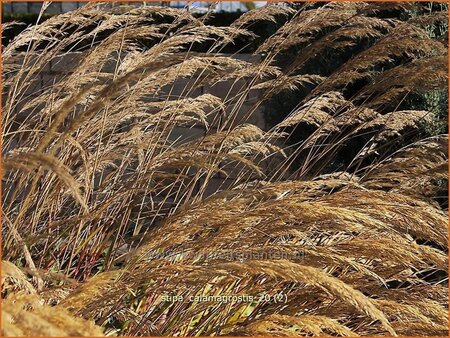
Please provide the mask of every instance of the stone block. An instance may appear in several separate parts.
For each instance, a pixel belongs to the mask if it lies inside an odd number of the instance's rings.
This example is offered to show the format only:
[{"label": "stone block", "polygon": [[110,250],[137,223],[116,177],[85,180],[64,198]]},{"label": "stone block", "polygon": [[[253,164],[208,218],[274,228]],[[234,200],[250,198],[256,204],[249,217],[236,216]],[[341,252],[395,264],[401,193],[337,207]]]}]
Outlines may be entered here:
[{"label": "stone block", "polygon": [[230,54],[228,55],[224,54],[224,56],[229,56],[233,58],[233,59],[240,60],[256,64],[260,62],[261,62],[261,55],[255,54],[246,54],[242,53],[240,54]]},{"label": "stone block", "polygon": [[79,52],[72,52],[74,53],[70,53],[62,55],[56,57],[51,60],[51,72],[56,73],[66,73],[66,74],[72,71],[80,62],[83,56],[83,53]]},{"label": "stone block", "polygon": [[41,77],[41,85],[43,90],[45,90],[54,85],[58,83],[68,75],[64,74],[47,74],[43,73]]},{"label": "stone block", "polygon": [[15,2],[13,3],[12,4],[12,12],[15,13],[27,13],[29,9],[28,6],[29,3],[27,2]]},{"label": "stone block", "polygon": [[[222,191],[227,190],[233,185],[234,181],[234,180],[229,179],[225,179],[217,176],[214,176],[209,179],[206,185],[203,189],[203,197],[205,198],[213,195],[217,193]],[[199,188],[200,190],[204,186],[205,178],[201,178],[199,181]]]},{"label": "stone block", "polygon": [[241,118],[239,119],[246,122],[244,123],[249,123],[254,125],[260,128],[260,129],[265,130],[266,126],[266,123],[264,115],[264,108],[260,105],[255,105],[249,102],[245,102],[242,106],[238,116]]},{"label": "stone block", "polygon": [[202,138],[205,134],[205,129],[200,127],[194,127],[191,128],[187,127],[177,127],[173,128],[169,136],[169,140],[173,142],[175,142],[175,146],[177,146]]},{"label": "stone block", "polygon": [[215,83],[211,85],[205,86],[204,92],[221,98],[227,101],[231,101],[239,98],[246,94],[246,90],[248,89],[248,85],[247,81],[243,79],[237,80],[230,80],[222,81]]},{"label": "stone block", "polygon": [[46,10],[47,13],[57,14],[62,13],[62,6],[61,2],[52,2],[48,7]]},{"label": "stone block", "polygon": [[34,13],[39,13],[41,11],[43,3],[37,2],[30,2],[28,6],[29,12]]},{"label": "stone block", "polygon": [[10,3],[2,3],[2,9],[4,13],[11,13],[12,9],[12,3],[8,2]]},{"label": "stone block", "polygon": [[132,1],[134,2],[128,2],[128,5],[131,6],[136,7],[140,7],[144,5],[144,2],[138,2]]},{"label": "stone block", "polygon": [[[223,169],[226,174],[226,178],[230,180],[242,179],[245,178],[245,179],[250,178],[250,180],[262,177],[254,169],[243,163],[238,161],[229,161],[222,164],[221,168]],[[261,163],[260,165],[261,156],[248,156],[247,158],[256,164],[262,167]]]},{"label": "stone block", "polygon": [[195,84],[195,79],[178,79],[173,84],[169,84],[163,87],[162,88],[159,93],[165,99],[168,95],[171,100],[190,97],[193,98],[203,94],[204,92],[203,86]]},{"label": "stone block", "polygon": [[263,96],[264,92],[264,90],[260,89],[252,89],[248,91],[247,100],[247,102],[254,103],[258,102]]},{"label": "stone block", "polygon": [[64,12],[72,11],[78,9],[80,6],[81,5],[77,2],[62,2],[61,5],[61,10]]}]

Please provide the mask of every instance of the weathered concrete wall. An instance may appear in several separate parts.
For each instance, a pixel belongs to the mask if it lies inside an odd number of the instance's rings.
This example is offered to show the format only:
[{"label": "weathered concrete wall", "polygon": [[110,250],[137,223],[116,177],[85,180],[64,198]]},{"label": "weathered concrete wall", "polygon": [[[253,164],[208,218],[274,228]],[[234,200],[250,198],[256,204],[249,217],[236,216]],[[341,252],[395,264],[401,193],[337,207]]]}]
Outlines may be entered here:
[{"label": "weathered concrete wall", "polygon": [[[42,2],[2,2],[2,8],[5,13],[40,13],[42,6]],[[52,14],[62,13],[78,9],[86,4],[86,2],[80,1],[57,1],[51,3],[45,12]],[[126,4],[132,6],[152,6],[161,5],[161,2],[144,2],[122,2],[112,3],[113,6],[117,6]],[[173,6],[177,6],[174,3]]]},{"label": "weathered concrete wall", "polygon": [[[266,127],[264,118],[261,107],[252,113],[252,109],[260,97],[260,92],[256,90],[248,90],[250,85],[251,79],[228,80],[219,82],[212,85],[196,85],[193,91],[191,88],[196,79],[196,76],[191,79],[182,78],[178,80],[172,85],[168,86],[161,91],[161,100],[164,100],[169,94],[172,99],[179,97],[196,97],[203,94],[211,94],[220,98],[226,103],[226,112],[225,117],[229,116],[231,112],[237,113],[234,121],[234,125],[244,122],[253,124],[263,129]],[[33,81],[32,85],[28,86],[21,99],[28,101],[33,97],[37,96],[44,90],[50,87],[71,72],[83,56],[82,53],[68,53],[63,56],[52,59],[52,61],[42,68]],[[259,62],[260,56],[249,54],[238,54],[231,57],[253,63]],[[113,73],[116,66],[114,61],[103,67],[102,72]],[[213,130],[218,127],[220,121],[216,118],[213,124],[213,119],[209,119],[210,126]],[[185,128],[188,134],[196,134],[191,128],[204,128],[197,126],[190,126],[189,128]],[[4,78],[10,78],[12,74],[3,73]],[[20,103],[15,111],[20,113]],[[20,64],[22,62],[19,58],[16,63]],[[3,93],[3,102],[5,102],[5,93]]]},{"label": "weathered concrete wall", "polygon": [[[237,125],[244,122],[256,125],[262,129],[266,129],[266,125],[263,113],[262,108],[258,108],[256,111],[252,112],[253,105],[257,102],[261,94],[257,91],[249,91],[240,98],[241,103],[237,102],[239,98],[231,99],[238,93],[245,92],[249,85],[250,79],[241,79],[237,81],[231,80],[220,82],[212,86],[206,85],[196,87],[195,90],[191,91],[186,96],[186,89],[194,79],[181,79],[161,91],[161,101],[169,92],[172,97],[182,96],[193,97],[208,93],[219,97],[223,100],[232,100],[226,106],[226,110],[225,119],[235,108],[237,112],[233,125]],[[78,62],[82,55],[79,53],[70,53],[58,58],[53,59],[38,75],[36,80],[32,86],[27,90],[26,96],[28,96],[27,101],[33,97],[38,95],[46,88],[50,86],[69,73]],[[182,126],[174,128],[170,137],[171,139],[181,143],[197,139],[208,133],[213,132],[217,130],[219,119],[216,119],[216,123],[213,123],[213,117],[209,119],[210,125],[208,130],[202,125],[194,125],[183,127]],[[206,189],[205,195],[209,195],[218,189],[222,190],[227,187],[234,178],[239,174],[239,170],[234,170],[230,177],[226,177],[222,174],[216,174],[211,180]],[[255,63],[260,61],[260,57],[256,55],[246,54],[240,54],[232,57],[242,60]],[[102,70],[110,73],[114,72],[115,64],[111,64]],[[203,178],[198,183],[198,188],[203,184]],[[16,110],[17,114],[21,113],[19,105]]]},{"label": "weathered concrete wall", "polygon": [[[3,11],[6,13],[39,13],[42,6],[42,2],[3,2]],[[152,2],[146,1],[133,1],[129,2],[122,2],[112,3],[113,6],[125,5],[134,6],[168,6],[176,8],[185,8],[189,3],[186,1],[156,1]],[[77,9],[85,4],[86,2],[59,1],[51,3],[46,12],[49,13],[62,13]],[[248,10],[246,4],[239,1],[226,1],[215,4],[215,11],[235,12],[238,11],[244,12]],[[190,10],[204,12],[211,3],[207,1],[202,2],[190,2]],[[264,5],[264,2],[257,2],[254,4],[258,7]]]},{"label": "weathered concrete wall", "polygon": [[[4,13],[39,13],[42,7],[42,3],[38,2],[2,2]],[[60,13],[69,11],[74,10],[84,5],[86,2],[54,2],[47,8],[46,12],[51,13]]]}]

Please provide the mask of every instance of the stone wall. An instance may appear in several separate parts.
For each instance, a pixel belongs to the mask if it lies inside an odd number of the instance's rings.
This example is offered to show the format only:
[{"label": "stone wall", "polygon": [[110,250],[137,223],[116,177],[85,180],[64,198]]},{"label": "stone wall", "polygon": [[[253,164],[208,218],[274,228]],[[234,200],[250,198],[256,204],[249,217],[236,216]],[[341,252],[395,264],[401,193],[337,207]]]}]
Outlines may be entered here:
[{"label": "stone wall", "polygon": [[[39,13],[42,7],[42,2],[2,2],[3,10],[6,13]],[[55,1],[57,2],[52,2],[46,10],[46,13],[54,14],[68,12],[79,8],[83,6],[87,2],[79,1]],[[112,5],[120,5],[127,4],[133,6],[150,6],[161,5],[163,2],[147,2],[143,1],[141,2],[122,2],[112,3]]]},{"label": "stone wall", "polygon": [[[42,7],[42,3],[38,2],[2,2],[4,13],[39,13]],[[74,10],[84,5],[86,2],[52,2],[45,12],[52,13],[60,13],[69,11]]]},{"label": "stone wall", "polygon": [[[231,80],[219,82],[213,86],[201,86],[189,92],[188,97],[194,97],[208,93],[219,97],[223,100],[231,100],[226,105],[226,117],[234,108],[237,112],[233,125],[239,124],[243,122],[255,124],[262,129],[266,129],[266,124],[263,113],[262,108],[258,108],[256,111],[252,112],[252,108],[255,102],[259,99],[260,95],[259,91],[250,91],[243,97],[241,97],[241,104],[238,104],[239,109],[236,108],[236,104],[237,99],[232,99],[237,93],[241,92],[249,86],[250,79],[243,79],[236,81]],[[80,53],[70,53],[61,57],[53,59],[39,74],[34,84],[30,87],[25,95],[27,101],[33,97],[38,95],[46,88],[66,75],[82,56]],[[203,125],[196,125],[174,128],[170,136],[171,140],[183,143],[196,139],[208,133],[215,132],[218,126],[218,119],[215,124],[211,117],[208,131]],[[206,196],[217,190],[226,188],[234,177],[240,172],[236,169],[231,177],[225,177],[219,173],[215,175],[206,189]],[[193,80],[189,79],[180,79],[172,85],[161,92],[162,97],[170,93],[171,97],[186,96],[186,89]],[[239,54],[232,57],[254,63],[259,62],[260,57],[258,55],[244,54]],[[27,113],[21,111],[20,104],[16,108],[17,114],[22,115],[20,119],[24,118]],[[112,64],[102,71],[113,72],[115,66]],[[199,180],[199,188],[203,182]]]},{"label": "stone wall", "polygon": [[[3,2],[3,11],[6,13],[39,13],[42,6],[42,2]],[[176,8],[185,8],[188,3],[187,1],[134,1],[130,2],[117,2],[116,4],[112,3],[113,6],[126,4],[132,6],[168,6]],[[76,9],[82,6],[86,3],[81,1],[77,2],[67,1],[58,1],[50,4],[46,12],[51,14],[68,12]],[[248,10],[246,4],[239,1],[226,1],[224,2],[220,2],[215,5],[215,11],[235,12],[238,11],[244,12]],[[198,8],[206,10],[210,2],[205,1],[203,2],[192,2],[190,8],[194,11],[198,10]],[[257,7],[262,6],[265,2],[255,2]]]},{"label": "stone wall", "polygon": [[[261,108],[250,114],[251,109],[260,97],[260,92],[256,90],[247,91],[247,93],[244,97],[236,95],[243,92],[249,87],[251,79],[228,80],[219,82],[213,85],[209,85],[195,86],[195,90],[191,90],[192,85],[196,78],[191,79],[179,79],[174,84],[169,86],[161,91],[161,96],[164,97],[169,94],[172,98],[179,97],[196,97],[208,93],[221,98],[226,104],[226,113],[229,114],[232,110],[237,110],[237,116],[234,122],[235,125],[244,122],[254,124],[263,129],[266,127],[264,118]],[[73,53],[68,53],[63,56],[53,58],[37,75],[33,81],[24,93],[23,99],[28,101],[33,97],[38,95],[44,90],[51,86],[69,73],[79,61],[82,57],[82,53],[75,52]],[[232,55],[222,54],[219,56],[230,56],[237,59],[253,63],[260,62],[260,56],[251,54],[236,54]],[[115,62],[111,62],[102,69],[102,72],[113,73],[116,67]],[[210,123],[214,121],[209,120],[211,129],[216,128],[218,123]],[[9,78],[13,74],[4,73],[3,78]],[[19,65],[22,62],[20,58],[14,62]],[[20,113],[20,106],[19,104],[15,112]],[[3,100],[5,103],[5,92],[2,92]],[[199,128],[194,126],[186,129]],[[240,109],[235,109],[237,105]],[[31,60],[29,64],[33,64]]]}]

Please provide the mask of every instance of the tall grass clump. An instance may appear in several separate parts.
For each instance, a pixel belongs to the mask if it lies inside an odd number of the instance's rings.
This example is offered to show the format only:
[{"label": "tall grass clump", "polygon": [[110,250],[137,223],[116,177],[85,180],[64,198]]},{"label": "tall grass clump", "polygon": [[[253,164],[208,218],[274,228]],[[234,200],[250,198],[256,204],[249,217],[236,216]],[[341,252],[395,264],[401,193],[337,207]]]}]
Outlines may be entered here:
[{"label": "tall grass clump", "polygon": [[[284,336],[305,335],[401,335],[436,336],[448,334],[448,136],[446,132],[447,107],[432,98],[447,90],[447,7],[429,3],[328,3],[271,4],[245,13],[226,28],[212,25],[213,12],[196,17],[187,11],[163,7],[134,7],[89,3],[75,11],[57,15],[27,28],[3,46],[2,97],[2,258],[3,334],[10,337],[28,334],[48,336],[93,335],[161,336],[258,335]],[[242,52],[255,54],[252,62],[241,59]],[[3,23],[3,30],[12,29],[17,23]],[[266,124],[254,120],[264,112]]]}]

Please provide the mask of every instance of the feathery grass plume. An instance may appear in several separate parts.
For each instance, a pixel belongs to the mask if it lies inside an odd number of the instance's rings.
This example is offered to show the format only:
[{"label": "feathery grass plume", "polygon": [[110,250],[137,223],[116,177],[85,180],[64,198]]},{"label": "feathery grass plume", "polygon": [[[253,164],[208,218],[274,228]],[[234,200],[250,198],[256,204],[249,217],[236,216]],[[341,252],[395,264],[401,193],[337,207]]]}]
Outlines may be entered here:
[{"label": "feathery grass plume", "polygon": [[[24,87],[16,87],[19,92],[25,91],[32,78],[39,75],[29,57],[41,51],[39,64],[56,63],[79,44],[81,48],[72,64],[70,73],[44,90],[39,97],[23,96],[26,102],[21,114],[27,114],[22,120],[15,115],[14,95],[7,100],[4,118],[5,164],[29,170],[38,169],[34,177],[12,170],[5,172],[4,179],[11,188],[5,193],[4,204],[13,225],[20,233],[30,229],[35,242],[30,246],[33,256],[42,248],[45,252],[37,267],[66,266],[66,273],[79,274],[94,268],[95,260],[106,255],[106,265],[111,264],[116,249],[125,245],[124,237],[135,222],[134,236],[142,235],[149,226],[186,203],[202,196],[216,172],[233,171],[236,163],[245,165],[238,177],[228,180],[243,180],[253,171],[262,174],[254,156],[266,157],[280,149],[271,146],[260,130],[253,137],[251,127],[238,128],[229,135],[225,126],[220,127],[223,132],[193,141],[187,147],[172,137],[177,127],[214,123],[229,103],[211,95],[192,96],[192,91],[203,85],[227,79],[277,77],[280,73],[276,68],[266,65],[256,65],[211,52],[240,34],[251,36],[245,29],[207,26],[185,15],[183,11],[146,9],[110,13],[106,5],[96,9],[90,5],[39,24],[35,30],[48,34],[50,27],[66,38],[43,46],[37,45],[24,54],[32,71],[25,67],[18,68],[27,77],[16,76],[13,80]],[[39,168],[43,165],[55,173],[84,207],[88,206],[89,212],[83,212],[65,196],[63,189],[55,189],[53,173]],[[185,88],[179,96],[171,95],[175,82],[185,78],[194,80],[192,88]],[[188,53],[194,43],[213,42],[209,53]],[[19,37],[6,48],[17,50],[26,44]],[[54,240],[46,230],[47,224],[60,235]],[[147,49],[139,47],[135,43],[146,39],[150,45]],[[160,21],[159,14],[177,19],[173,22]],[[231,123],[238,111],[232,110],[227,117]],[[22,39],[30,42],[30,31],[24,31]],[[64,35],[65,29],[75,29],[78,34]],[[131,52],[122,64],[120,54]],[[19,251],[10,249],[12,259]],[[226,162],[227,170],[219,169]],[[196,189],[199,179],[203,185]]]},{"label": "feathery grass plume", "polygon": [[[15,265],[10,262],[6,261],[2,261],[2,274],[1,279],[2,291],[2,295],[7,295],[11,293],[15,293],[22,292],[26,294],[35,294],[36,290],[35,289],[21,269],[20,269]],[[2,296],[3,299],[7,297]]]},{"label": "feathery grass plume", "polygon": [[330,3],[320,8],[302,11],[296,14],[289,22],[284,25],[272,36],[268,39],[258,48],[257,52],[262,53],[271,51],[277,53],[296,45],[307,45],[316,37],[328,30],[338,27],[355,15],[358,8],[366,6],[364,3]]},{"label": "feathery grass plume", "polygon": [[[309,162],[309,165],[301,165],[301,169],[293,177],[312,177],[333,167],[333,162],[342,165],[339,169],[352,171],[373,161],[376,151],[379,157],[385,157],[392,153],[397,145],[401,146],[420,139],[420,132],[432,125],[442,130],[445,125],[445,112],[437,111],[432,104],[423,106],[420,102],[434,90],[445,90],[447,86],[446,60],[445,21],[439,20],[446,16],[446,6],[430,7],[429,12],[420,5],[408,4],[392,5],[386,4],[384,12],[376,3],[338,4],[307,4],[276,34],[265,42],[272,41],[266,48],[268,62],[284,62],[283,76],[290,78],[316,74],[324,78],[319,84],[298,89],[292,86],[285,86],[281,88],[295,90],[290,97],[301,96],[295,103],[276,103],[289,98],[289,94],[266,95],[281,108],[289,107],[282,115],[289,117],[304,104],[331,91],[338,91],[357,109],[328,119],[328,123],[322,123],[320,128],[310,123],[299,124],[290,130],[287,142],[293,144],[287,163]],[[364,133],[351,133],[352,129],[358,128],[357,118],[362,112],[361,131],[367,121],[364,117],[367,107],[375,109],[374,116],[398,110],[430,110],[430,114],[414,126],[400,129],[396,137],[376,144]],[[337,20],[347,12],[348,18],[330,28],[326,22],[319,29],[314,24],[325,20],[320,11]],[[278,61],[277,51],[284,55],[288,61]],[[268,112],[276,122],[280,121],[280,116]],[[359,153],[366,154],[356,162],[353,157]],[[420,19],[429,14],[437,20],[424,18],[422,24]],[[280,175],[286,175],[287,169],[279,169]],[[289,25],[293,27],[292,31],[282,30]],[[383,131],[379,130],[369,132],[376,134]],[[444,101],[439,109],[445,109]],[[317,58],[323,61],[318,66]],[[369,153],[361,150],[370,149]]]},{"label": "feathery grass plume", "polygon": [[362,101],[366,98],[374,97],[374,99],[369,101],[368,106],[376,109],[387,104],[391,106],[395,105],[410,93],[419,92],[424,92],[436,89],[442,89],[447,87],[448,79],[448,58],[446,54],[441,56],[431,57],[412,61],[412,62],[393,68],[382,73],[374,79],[373,83],[365,87],[362,92],[357,95],[354,99]]},{"label": "feathery grass plume", "polygon": [[23,170],[31,173],[41,166],[43,166],[56,174],[61,181],[65,184],[79,204],[87,211],[88,208],[79,190],[78,184],[70,173],[68,168],[58,161],[58,159],[50,155],[31,152],[27,152],[25,153],[21,153],[2,159],[3,168],[5,172],[11,171],[13,168]]},{"label": "feathery grass plume", "polygon": [[[227,311],[228,305],[209,301],[196,306],[189,302],[166,303],[159,295],[169,292],[190,297],[194,295],[218,296],[234,284],[241,295],[277,292],[284,292],[297,315],[321,315],[340,314],[339,318],[330,318],[358,334],[370,333],[369,322],[354,317],[351,309],[325,295],[322,305],[311,313],[311,307],[321,292],[312,286],[293,287],[289,281],[300,283],[305,280],[296,274],[303,271],[298,264],[304,265],[305,278],[314,278],[320,288],[332,287],[336,281],[317,273],[322,270],[365,294],[381,294],[389,291],[388,302],[395,298],[395,292],[404,292],[395,286],[402,283],[425,286],[429,277],[419,271],[445,271],[448,259],[442,249],[437,249],[424,243],[436,243],[443,249],[446,245],[446,217],[438,210],[426,203],[399,195],[374,191],[361,191],[345,186],[336,192],[325,191],[306,200],[305,192],[328,185],[335,186],[337,182],[319,181],[313,184],[287,182],[263,188],[261,192],[268,190],[263,199],[254,199],[258,194],[251,188],[245,195],[238,191],[228,198],[219,197],[182,213],[156,231],[149,233],[144,245],[136,254],[142,263],[134,262],[118,280],[109,284],[110,292],[103,298],[93,297],[78,305],[76,312],[88,317],[103,318],[103,311],[116,313],[117,303],[133,303],[142,297],[150,301],[144,318],[165,318],[153,332],[161,334],[186,334],[218,332],[221,311]],[[413,321],[427,326],[427,332],[441,333],[446,318],[443,306],[433,323],[424,324],[430,320],[420,309],[425,303],[415,303],[416,294],[412,293],[410,300],[404,293],[397,306],[395,302],[390,305],[407,309]],[[262,301],[255,305],[243,303],[233,304],[234,308],[249,307],[240,316],[239,322],[245,323],[262,311],[267,315],[283,313],[278,305]],[[341,285],[334,296],[383,321],[376,309],[351,290],[345,296]],[[290,258],[294,262],[272,261],[246,261],[252,257],[271,256],[271,252]],[[193,327],[188,324],[196,314],[210,323],[203,328],[201,320]],[[394,330],[398,327],[406,334],[402,321],[393,316],[390,324]],[[139,320],[129,326],[130,332],[146,333],[137,328]],[[124,320],[130,316],[120,310],[116,315]],[[180,308],[184,309],[186,315],[178,316]],[[325,310],[335,306],[337,313]],[[230,257],[241,261],[227,262]],[[415,238],[425,244],[414,244]],[[146,284],[146,291],[138,291]],[[141,304],[140,311],[145,311]]]},{"label": "feathery grass plume", "polygon": [[245,26],[253,22],[262,21],[271,21],[276,23],[276,16],[282,15],[284,16],[288,16],[295,13],[295,10],[286,6],[274,4],[267,4],[261,8],[253,10],[247,12],[242,15],[232,23],[232,26],[241,27]]},{"label": "feathery grass plume", "polygon": [[[242,15],[228,27],[215,26],[210,14],[196,16],[186,10],[155,6],[139,7],[92,3],[27,28],[4,47],[2,127],[3,131],[3,268],[2,283],[6,296],[3,309],[4,335],[122,335],[133,336],[318,335],[346,336],[365,335],[444,335],[448,333],[448,259],[447,134],[422,139],[424,125],[446,119],[426,94],[446,88],[446,6],[403,3],[327,3],[268,5]],[[254,115],[263,111],[277,115],[274,121],[257,121]],[[268,23],[274,26],[259,36],[257,27]],[[256,53],[246,62],[238,54],[243,51]],[[58,74],[47,79],[48,69]]]},{"label": "feathery grass plume", "polygon": [[415,143],[403,149],[384,161],[374,165],[370,168],[368,168],[362,179],[363,183],[367,188],[394,191],[409,195],[421,197],[439,202],[444,206],[448,206],[447,190],[448,174],[448,136],[442,136]]},{"label": "feathery grass plume", "polygon": [[359,336],[354,332],[353,332],[344,326],[325,316],[309,315],[304,315],[299,317],[284,315],[271,315],[248,324],[238,332],[242,334],[255,336],[260,335],[282,336],[303,335],[311,334],[314,336],[319,336],[325,333],[332,333],[341,336]]},{"label": "feathery grass plume", "polygon": [[425,31],[416,26],[406,22],[399,25],[382,39],[378,41],[372,46],[354,57],[314,90],[317,92],[322,92],[332,90],[340,89],[347,85],[370,76],[370,72],[377,67],[388,66],[393,63],[396,59],[404,56],[409,59],[427,57],[439,55],[446,53],[446,47],[440,42],[430,38]]},{"label": "feathery grass plume", "polygon": [[406,13],[407,11],[411,11],[415,10],[414,4],[409,2],[385,2],[387,3],[381,2],[370,2],[364,7],[359,10],[358,9],[358,13],[365,14],[370,16],[379,14],[380,12],[384,12],[399,11],[402,13]]},{"label": "feathery grass plume", "polygon": [[372,137],[370,146],[362,149],[360,153],[367,155],[370,151],[374,151],[377,147],[379,143],[389,140],[401,135],[406,129],[419,129],[420,123],[425,123],[431,120],[432,117],[430,112],[424,111],[396,111],[375,118],[360,126],[353,131],[353,133],[366,133],[374,129],[381,130],[373,137]]},{"label": "feathery grass plume", "polygon": [[284,90],[294,90],[306,84],[318,84],[326,78],[318,75],[307,75],[289,76],[281,75],[275,79],[266,81],[259,83],[251,88],[256,90],[261,89],[271,89],[271,94],[274,95]]},{"label": "feathery grass plume", "polygon": [[56,337],[71,336],[103,336],[102,329],[91,322],[80,318],[75,317],[65,310],[51,307],[42,304],[36,296],[18,296],[13,298],[9,298],[2,302],[2,334],[6,336],[19,337],[25,336],[32,332],[37,336]]},{"label": "feathery grass plume", "polygon": [[319,127],[328,122],[336,113],[340,113],[344,110],[352,108],[352,105],[338,92],[329,92],[312,99],[307,102],[291,115],[276,126],[280,128],[298,124],[302,122]]},{"label": "feathery grass plume", "polygon": [[378,40],[395,27],[395,23],[391,21],[377,18],[360,16],[354,16],[345,21],[342,26],[331,32],[321,37],[320,36],[302,49],[302,51],[289,66],[289,71],[296,71],[307,66],[308,62],[312,62],[319,56],[325,61],[332,62],[329,59],[332,54],[345,54],[345,51],[352,50],[359,47],[360,44]]},{"label": "feathery grass plume", "polygon": [[[81,287],[82,303],[76,303],[77,294],[70,296],[62,303],[86,318],[105,320],[104,312],[115,313],[115,318],[129,322],[128,333],[139,334],[196,334],[229,333],[236,322],[237,333],[261,315],[326,316],[340,328],[344,327],[358,334],[367,334],[371,332],[370,322],[355,313],[355,309],[381,321],[381,326],[375,330],[400,330],[404,334],[410,333],[403,324],[400,313],[420,325],[428,325],[427,332],[441,333],[446,319],[445,304],[430,303],[431,317],[422,310],[420,303],[415,301],[422,291],[414,292],[414,285],[424,287],[431,284],[430,277],[420,271],[446,271],[448,262],[445,252],[447,227],[445,215],[432,205],[401,195],[376,191],[365,191],[349,183],[321,180],[314,182],[288,182],[273,184],[259,189],[249,188],[247,192],[237,191],[227,197],[225,193],[173,217],[172,221],[149,233],[142,246],[130,258],[130,264],[117,280],[110,280],[108,272],[85,282],[87,289],[97,290],[89,296]],[[211,299],[228,293],[236,295],[284,294],[286,298],[278,304],[264,300],[215,302]],[[185,296],[183,302],[167,302],[162,297],[165,293]],[[105,296],[98,297],[97,280],[107,283]],[[147,330],[139,326],[141,316],[157,326]],[[388,301],[391,309],[381,308],[390,315],[388,322],[377,305],[386,305]],[[127,312],[130,305],[142,314],[137,317]],[[396,286],[403,283],[410,286],[411,294]],[[376,294],[379,300],[366,299],[362,294]],[[220,312],[228,320],[226,325],[218,324],[224,320]],[[194,299],[205,299],[193,304],[189,299]],[[445,289],[439,282],[434,288]],[[255,257],[269,257],[262,261]],[[240,316],[233,317],[237,310]]]}]

